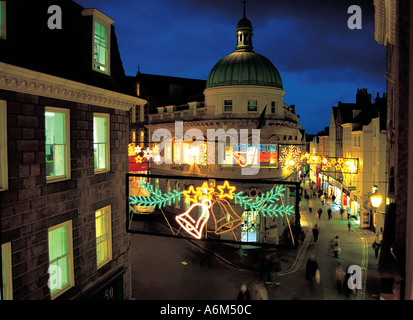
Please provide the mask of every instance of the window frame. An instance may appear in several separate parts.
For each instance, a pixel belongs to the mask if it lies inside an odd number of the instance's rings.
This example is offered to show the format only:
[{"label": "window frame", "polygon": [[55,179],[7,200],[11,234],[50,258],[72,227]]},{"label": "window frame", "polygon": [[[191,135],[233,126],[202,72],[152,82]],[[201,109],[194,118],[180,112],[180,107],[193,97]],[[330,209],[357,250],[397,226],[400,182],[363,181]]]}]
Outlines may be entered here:
[{"label": "window frame", "polygon": [[[258,100],[256,99],[248,99],[247,110],[248,113],[257,113],[258,111]],[[250,110],[250,108],[254,106],[254,105],[249,104],[252,102],[255,102],[255,106],[255,110]]]},{"label": "window frame", "polygon": [[7,16],[6,11],[7,13],[6,3],[8,2],[4,1],[0,1],[0,39],[2,39],[6,40],[7,38]]},{"label": "window frame", "polygon": [[[64,146],[65,154],[64,158],[65,164],[64,163],[65,170],[65,174],[62,176],[54,176],[48,177],[46,172],[46,183],[51,183],[63,181],[71,179],[71,159],[70,152],[71,154],[70,141],[70,109],[52,107],[46,106],[45,108],[45,112],[61,113],[65,115],[65,121],[64,119],[65,126],[65,130],[64,134],[65,140],[65,148]],[[45,148],[47,140],[46,120],[45,121]],[[46,162],[46,157],[45,160]],[[45,117],[46,118],[46,114]]]},{"label": "window frame", "polygon": [[105,154],[105,168],[102,168],[96,169],[95,162],[95,151],[94,154],[94,173],[97,174],[105,173],[110,171],[110,118],[110,114],[108,113],[93,113],[93,150],[95,150],[95,144],[96,144],[94,139],[95,123],[95,118],[105,118],[106,120],[106,138],[105,147],[106,145]]},{"label": "window frame", "polygon": [[12,270],[12,255],[11,242],[8,242],[1,245],[1,260],[2,264],[1,268],[2,276],[2,286],[0,294],[1,298],[0,300],[13,300],[13,293]]},{"label": "window frame", "polygon": [[[233,100],[231,99],[224,99],[223,104],[223,112],[226,113],[232,113],[233,111]],[[229,110],[227,110],[227,106],[228,107],[232,108]],[[230,105],[226,103],[229,102],[230,102]]]},{"label": "window frame", "polygon": [[[112,223],[111,204],[95,211],[95,224],[96,246],[96,257],[97,269],[99,269],[113,260],[112,237]],[[102,219],[105,216],[107,216],[105,230],[106,228],[106,239],[98,243],[100,244],[106,240],[104,247],[106,250],[105,257],[102,261],[98,261],[98,246],[97,227],[97,223],[98,219]],[[98,212],[104,212],[98,217],[96,216]]]},{"label": "window frame", "polygon": [[[48,241],[49,269],[52,263],[63,257],[63,255],[57,259],[50,261],[50,232],[54,231],[63,227],[67,227],[67,252],[66,256],[68,257],[67,264],[68,273],[67,275],[68,283],[52,292],[50,291],[51,300],[55,299],[70,289],[75,286],[74,275],[74,268],[73,245],[73,238],[72,220],[67,221],[59,224],[48,228]],[[50,290],[50,285],[49,288]]]}]

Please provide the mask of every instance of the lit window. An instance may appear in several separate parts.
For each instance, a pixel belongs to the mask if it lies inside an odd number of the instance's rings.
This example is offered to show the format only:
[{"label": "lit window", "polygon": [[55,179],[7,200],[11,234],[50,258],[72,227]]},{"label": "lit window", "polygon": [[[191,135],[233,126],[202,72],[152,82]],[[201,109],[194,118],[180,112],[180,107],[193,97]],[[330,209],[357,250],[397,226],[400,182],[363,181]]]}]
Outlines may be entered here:
[{"label": "lit window", "polygon": [[257,100],[248,100],[248,112],[257,112],[258,108],[257,110]]},{"label": "lit window", "polygon": [[62,180],[70,179],[70,141],[69,134],[70,130],[69,125],[69,109],[65,109],[46,107],[45,110],[45,120],[46,142],[46,174],[47,182],[61,181]]},{"label": "lit window", "polygon": [[112,207],[108,206],[95,212],[96,238],[96,248],[97,264],[97,268],[100,268],[111,260],[112,260],[112,243],[111,220],[111,208]]},{"label": "lit window", "polygon": [[8,190],[8,176],[7,143],[7,108],[6,101],[0,100],[0,191]]},{"label": "lit window", "polygon": [[2,244],[1,247],[1,257],[2,267],[1,265],[2,273],[2,287],[1,298],[0,300],[12,300],[13,296],[12,281],[12,274],[11,251],[11,244],[9,241],[8,243]]},{"label": "lit window", "polygon": [[6,1],[0,1],[0,39],[6,39]]},{"label": "lit window", "polygon": [[70,288],[74,286],[74,278],[72,232],[72,220],[53,227],[48,230],[49,267],[49,277],[48,285],[50,289],[51,297],[53,299],[65,292]]},{"label": "lit window", "polygon": [[93,70],[109,75],[110,73],[110,52],[111,42],[110,38],[111,34],[111,26],[115,21],[107,16],[96,9],[92,8],[93,9],[85,9],[81,12],[83,16],[93,16],[93,30],[92,51],[93,49],[92,64]]},{"label": "lit window", "polygon": [[108,66],[108,32],[107,27],[96,21],[95,20],[94,27],[94,69],[105,73],[109,73]]},{"label": "lit window", "polygon": [[106,172],[110,170],[110,147],[109,143],[110,139],[110,114],[101,114],[95,113],[93,119],[93,125],[94,159],[94,165],[95,173],[99,173]]},{"label": "lit window", "polygon": [[232,112],[232,100],[224,100],[224,112]]}]

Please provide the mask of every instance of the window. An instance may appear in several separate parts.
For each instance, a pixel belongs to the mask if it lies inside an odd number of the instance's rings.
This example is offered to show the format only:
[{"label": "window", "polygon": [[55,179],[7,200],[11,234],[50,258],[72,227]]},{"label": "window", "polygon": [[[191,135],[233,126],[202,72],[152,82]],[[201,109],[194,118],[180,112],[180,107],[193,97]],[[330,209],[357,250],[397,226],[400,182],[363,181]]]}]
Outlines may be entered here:
[{"label": "window", "polygon": [[52,299],[56,298],[70,288],[74,286],[74,278],[72,232],[72,221],[68,221],[53,227],[49,228],[48,233],[49,264],[49,270],[48,270],[50,278],[48,282]]},{"label": "window", "polygon": [[111,219],[111,207],[107,206],[95,212],[96,238],[96,245],[97,267],[98,269],[107,263],[112,259],[112,242]]},{"label": "window", "polygon": [[276,112],[276,102],[275,101],[271,101],[271,114],[275,114]]},{"label": "window", "polygon": [[8,190],[8,165],[7,144],[7,108],[6,101],[0,100],[0,191]]},{"label": "window", "polygon": [[94,66],[93,64],[94,69],[105,73],[109,73],[109,68],[108,63],[109,65],[108,46],[108,31],[106,26],[95,20],[94,25],[94,47],[93,52],[94,58]]},{"label": "window", "polygon": [[94,165],[95,173],[99,173],[106,172],[110,170],[110,147],[109,143],[110,139],[110,114],[104,114],[94,113],[93,120],[94,158]]},{"label": "window", "polygon": [[93,35],[92,46],[93,53],[92,60],[92,64],[93,70],[109,75],[110,73],[110,51],[111,43],[110,39],[111,31],[111,25],[115,22],[113,20],[96,9],[85,9],[81,12],[83,16],[92,16],[93,18],[92,37]]},{"label": "window", "polygon": [[248,100],[248,112],[257,112],[257,100]]},{"label": "window", "polygon": [[65,109],[46,107],[45,110],[45,121],[46,143],[46,174],[47,182],[52,182],[70,179],[70,141],[69,134],[70,130],[69,125],[69,109]]},{"label": "window", "polygon": [[224,100],[224,112],[232,112],[232,100]]},{"label": "window", "polygon": [[0,300],[12,300],[13,296],[12,281],[12,274],[11,251],[11,244],[9,241],[8,243],[2,244],[1,247],[1,258],[2,264],[1,268],[2,272],[2,285],[1,298]]},{"label": "window", "polygon": [[0,39],[6,39],[6,1],[0,1]]}]

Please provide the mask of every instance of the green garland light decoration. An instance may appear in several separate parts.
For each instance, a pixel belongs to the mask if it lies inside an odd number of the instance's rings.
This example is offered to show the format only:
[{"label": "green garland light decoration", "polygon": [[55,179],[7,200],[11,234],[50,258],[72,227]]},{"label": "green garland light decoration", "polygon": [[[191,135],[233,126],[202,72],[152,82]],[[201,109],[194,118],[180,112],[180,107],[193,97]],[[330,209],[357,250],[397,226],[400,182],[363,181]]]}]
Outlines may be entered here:
[{"label": "green garland light decoration", "polygon": [[[276,185],[275,188],[259,196],[252,198],[246,195],[242,197],[243,191],[234,194],[233,192],[235,203],[237,203],[246,210],[262,212],[263,216],[275,217],[294,214],[295,212],[293,205],[283,205],[278,203],[284,196],[285,187]],[[130,196],[129,199],[130,200],[129,204],[133,206],[136,205],[147,208],[152,207],[160,209],[168,204],[172,202],[175,203],[177,198],[182,195],[182,191],[174,190],[163,194],[160,190],[156,190],[150,183],[139,182],[144,189],[148,192],[150,196]]]},{"label": "green garland light decoration", "polygon": [[148,192],[150,196],[129,196],[129,204],[133,206],[134,205],[142,206],[143,207],[148,208],[153,206],[155,210],[157,205],[159,209],[166,206],[169,201],[175,203],[177,198],[182,195],[182,191],[174,190],[163,194],[160,190],[155,190],[153,186],[148,183],[139,182],[144,189]]},{"label": "green garland light decoration", "polygon": [[273,215],[277,218],[279,214],[282,218],[286,214],[288,216],[295,213],[294,206],[290,205],[286,205],[286,206],[275,203],[280,201],[281,197],[284,198],[285,187],[281,186],[277,186],[269,191],[268,191],[260,196],[255,197],[255,199],[250,197],[246,195],[242,197],[243,191],[234,194],[234,198],[236,203],[238,202],[245,210],[257,211],[262,212],[263,216],[267,216],[272,217]]}]

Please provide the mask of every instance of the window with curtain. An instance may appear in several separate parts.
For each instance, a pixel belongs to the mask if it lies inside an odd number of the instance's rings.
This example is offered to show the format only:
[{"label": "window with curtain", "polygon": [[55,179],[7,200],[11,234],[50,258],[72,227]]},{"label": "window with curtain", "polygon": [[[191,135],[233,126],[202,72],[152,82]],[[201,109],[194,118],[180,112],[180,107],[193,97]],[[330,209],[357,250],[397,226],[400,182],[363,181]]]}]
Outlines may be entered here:
[{"label": "window with curtain", "polygon": [[48,235],[49,263],[49,279],[48,283],[52,300],[73,286],[74,286],[73,252],[72,243],[72,222],[69,221],[48,229]]},{"label": "window with curtain", "polygon": [[110,147],[109,143],[110,139],[109,135],[110,125],[110,118],[109,114],[99,114],[95,113],[93,119],[93,136],[94,158],[94,167],[95,173],[100,173],[105,172],[110,170]]},{"label": "window with curtain", "polygon": [[47,182],[50,182],[64,180],[70,178],[70,158],[69,145],[70,141],[69,136],[69,109],[65,109],[46,107],[45,110],[45,128],[46,140],[45,151],[46,157],[46,174]]},{"label": "window with curtain", "polygon": [[111,237],[112,239],[111,224],[111,208],[112,207],[108,206],[95,212],[96,238],[96,245],[97,267],[98,269],[107,263],[112,259],[112,244]]}]

